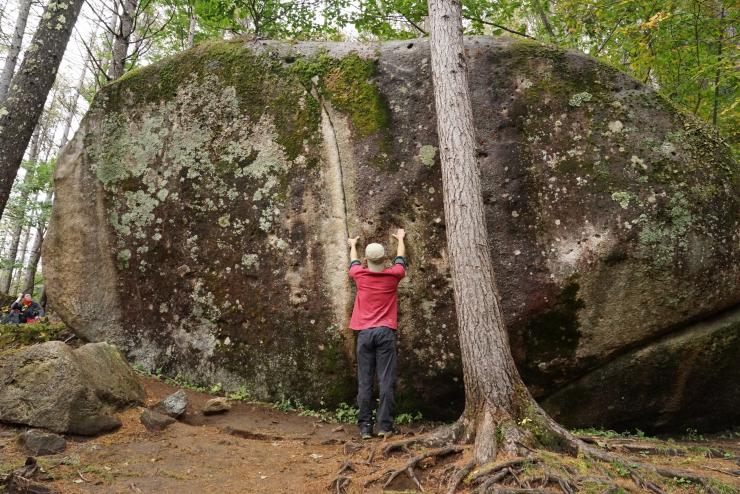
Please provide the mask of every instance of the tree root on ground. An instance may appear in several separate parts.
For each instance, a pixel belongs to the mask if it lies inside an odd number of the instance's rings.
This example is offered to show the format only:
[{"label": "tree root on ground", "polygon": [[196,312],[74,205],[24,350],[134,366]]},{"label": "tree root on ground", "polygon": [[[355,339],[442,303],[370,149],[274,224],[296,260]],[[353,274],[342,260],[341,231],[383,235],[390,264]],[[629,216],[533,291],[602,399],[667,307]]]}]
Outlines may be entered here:
[{"label": "tree root on ground", "polygon": [[[429,434],[408,439],[386,443],[380,448],[380,453],[383,458],[387,458],[396,451],[400,451],[411,454],[410,447],[420,445],[429,448],[440,448],[454,441],[454,437],[457,432],[457,425],[440,428],[436,431]],[[371,450],[365,465],[372,465],[375,458],[378,453],[378,448],[376,447]]]},{"label": "tree root on ground", "polygon": [[447,447],[431,450],[419,455],[413,457],[401,467],[397,469],[388,469],[379,475],[368,480],[364,484],[364,488],[387,477],[382,487],[386,489],[395,478],[404,473],[413,481],[419,490],[423,492],[424,490],[413,469],[424,460],[432,458],[439,458],[462,452],[465,448],[458,446],[447,446]]},{"label": "tree root on ground", "polygon": [[3,492],[10,494],[52,494],[56,492],[47,487],[33,481],[40,477],[44,477],[44,481],[48,479],[34,457],[28,457],[24,466],[10,473],[5,477],[0,479],[0,486],[4,486]]},{"label": "tree root on ground", "polygon": [[[447,482],[446,494],[454,494],[462,483],[477,486],[473,492],[480,494],[493,491],[499,494],[534,494],[547,492],[548,486],[554,485],[564,494],[575,494],[581,481],[592,481],[606,485],[605,493],[619,488],[607,477],[580,477],[576,471],[566,465],[562,465],[565,475],[561,475],[547,469],[540,479],[520,479],[523,464],[543,462],[536,454],[538,446],[516,442],[520,457],[490,466],[485,466],[476,472],[472,472],[476,464],[472,461],[460,467],[450,465],[444,470],[440,484]],[[649,472],[668,479],[681,478],[703,487],[708,494],[719,494],[708,479],[694,473],[637,461],[611,451],[608,445],[583,440],[561,426],[542,411],[537,418],[537,426],[546,431],[560,450],[575,457],[582,455],[598,462],[623,465],[633,483],[641,489],[648,490],[655,494],[666,494],[659,485],[643,476],[640,472]],[[365,464],[372,465],[377,456],[387,458],[397,451],[412,454],[412,446],[422,446],[435,449],[413,457],[399,469],[389,469],[365,482],[365,487],[383,479],[385,488],[400,475],[405,473],[416,485],[418,489],[423,490],[414,469],[422,460],[462,452],[463,448],[450,445],[463,441],[470,442],[469,430],[465,438],[465,426],[459,421],[454,424],[425,435],[383,444],[372,449]],[[604,475],[610,475],[602,468]],[[623,448],[629,452],[631,448]]]},{"label": "tree root on ground", "polygon": [[344,494],[347,492],[347,488],[351,482],[351,478],[347,476],[343,475],[346,471],[356,472],[355,468],[351,461],[344,461],[341,465],[334,478],[331,482],[328,488],[331,492],[335,492],[337,494]]},{"label": "tree root on ground", "polygon": [[449,480],[447,488],[447,494],[453,494],[464,478],[468,476],[475,466],[475,461],[470,461],[461,468],[456,471]]}]

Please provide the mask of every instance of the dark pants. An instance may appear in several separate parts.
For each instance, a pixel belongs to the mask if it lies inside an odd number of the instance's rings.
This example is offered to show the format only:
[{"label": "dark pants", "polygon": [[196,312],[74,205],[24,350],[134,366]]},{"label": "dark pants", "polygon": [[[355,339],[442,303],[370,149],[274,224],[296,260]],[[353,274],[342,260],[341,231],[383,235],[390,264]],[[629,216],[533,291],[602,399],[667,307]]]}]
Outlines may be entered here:
[{"label": "dark pants", "polygon": [[396,335],[394,330],[382,326],[358,331],[357,342],[358,384],[358,394],[357,398],[359,409],[358,424],[361,429],[373,427],[372,415],[373,382],[376,371],[378,379],[380,403],[377,413],[377,421],[381,431],[393,431],[394,395],[394,388],[396,373]]}]

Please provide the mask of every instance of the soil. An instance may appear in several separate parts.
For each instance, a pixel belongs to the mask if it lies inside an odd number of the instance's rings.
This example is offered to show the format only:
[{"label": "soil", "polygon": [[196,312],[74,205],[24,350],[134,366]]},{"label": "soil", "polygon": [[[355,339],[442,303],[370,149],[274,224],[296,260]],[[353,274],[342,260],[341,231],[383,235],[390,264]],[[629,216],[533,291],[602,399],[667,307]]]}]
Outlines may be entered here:
[{"label": "soil", "polygon": [[[211,396],[185,389],[189,403],[185,416],[162,432],[148,432],[139,420],[143,407],[127,410],[118,415],[124,424],[115,432],[92,438],[69,436],[66,450],[62,453],[38,458],[40,464],[49,477],[43,484],[62,493],[167,493],[186,494],[217,493],[325,493],[343,462],[350,460],[355,470],[344,474],[352,479],[347,492],[383,492],[383,480],[364,487],[364,483],[388,469],[400,466],[419,451],[397,453],[387,459],[378,453],[372,466],[364,464],[373,448],[377,451],[386,444],[380,438],[361,442],[354,424],[325,423],[317,419],[279,411],[266,405],[234,402],[231,410],[221,415],[205,416],[199,411]],[[647,439],[595,438],[610,448],[645,462],[652,462],[690,471],[719,480],[723,486],[722,494],[740,490],[738,458],[740,454],[740,436],[731,434],[709,440],[668,442]],[[22,466],[27,455],[14,440],[23,428],[0,425],[0,474]],[[469,456],[468,447],[460,454],[454,454],[416,470],[426,492],[440,492],[439,483],[445,465],[452,463],[463,465]],[[148,397],[148,406],[178,389],[153,378],[142,378]],[[415,492],[415,484],[405,475],[400,475],[387,487],[392,491]],[[681,481],[674,481],[666,492],[701,492],[700,487]],[[631,492],[641,492],[628,478],[622,478],[616,473],[613,484]],[[425,425],[401,428],[402,437],[408,438],[423,432]],[[463,487],[457,492],[469,492],[469,487]],[[679,452],[674,456],[668,456],[673,449]]]}]

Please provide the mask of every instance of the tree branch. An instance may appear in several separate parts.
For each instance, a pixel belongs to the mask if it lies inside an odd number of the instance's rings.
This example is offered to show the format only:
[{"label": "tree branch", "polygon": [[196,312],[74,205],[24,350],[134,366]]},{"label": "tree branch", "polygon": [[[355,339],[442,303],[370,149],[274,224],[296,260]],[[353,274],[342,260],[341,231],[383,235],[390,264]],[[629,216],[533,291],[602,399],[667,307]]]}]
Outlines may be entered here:
[{"label": "tree branch", "polygon": [[463,14],[463,17],[468,20],[475,22],[479,22],[482,24],[487,25],[498,28],[510,33],[530,39],[536,40],[536,38],[525,33],[503,26],[496,23],[479,18]]}]

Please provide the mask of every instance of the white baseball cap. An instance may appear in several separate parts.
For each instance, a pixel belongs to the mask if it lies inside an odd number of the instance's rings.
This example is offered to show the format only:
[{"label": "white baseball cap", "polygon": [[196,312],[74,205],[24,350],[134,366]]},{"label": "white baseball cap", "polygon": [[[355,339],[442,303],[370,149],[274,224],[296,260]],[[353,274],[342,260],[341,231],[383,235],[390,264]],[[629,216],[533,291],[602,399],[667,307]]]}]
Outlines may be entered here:
[{"label": "white baseball cap", "polygon": [[384,247],[378,243],[371,243],[366,246],[365,251],[365,256],[368,261],[368,267],[371,271],[378,272],[383,271],[384,267],[385,251]]}]

